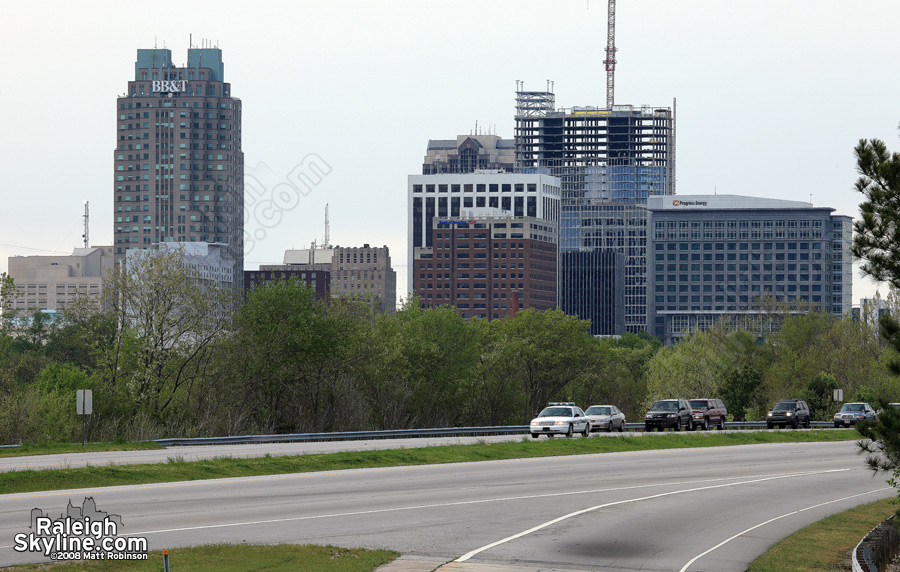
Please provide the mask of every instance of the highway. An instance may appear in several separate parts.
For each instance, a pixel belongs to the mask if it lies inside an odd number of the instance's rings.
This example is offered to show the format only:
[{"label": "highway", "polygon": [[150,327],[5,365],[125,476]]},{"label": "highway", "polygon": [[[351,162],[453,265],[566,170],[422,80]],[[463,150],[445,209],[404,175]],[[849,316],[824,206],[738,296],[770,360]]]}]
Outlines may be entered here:
[{"label": "highway", "polygon": [[[118,465],[148,463],[163,463],[171,459],[194,461],[224,457],[239,458],[249,458],[266,456],[298,455],[355,451],[398,449],[460,444],[491,443],[523,440],[527,435],[474,436],[406,438],[336,441],[187,446],[178,446],[149,450],[54,454],[10,457],[0,457],[0,472],[33,469],[77,468],[88,466]],[[642,432],[633,432],[628,436],[641,436]]]},{"label": "highway", "polygon": [[872,478],[853,442],[782,444],[637,452],[425,466],[384,468],[7,495],[0,496],[0,565],[43,560],[41,556],[12,550],[14,535],[28,530],[31,509],[38,507],[52,516],[64,511],[69,500],[78,506],[85,496],[92,496],[101,510],[121,515],[125,528],[119,534],[148,538],[151,550],[206,543],[308,543],[393,549],[403,553],[408,563],[421,560],[423,572],[440,566],[443,572],[473,572],[481,570],[614,570],[743,572],[750,562],[782,538],[827,515],[895,494],[880,477]]}]

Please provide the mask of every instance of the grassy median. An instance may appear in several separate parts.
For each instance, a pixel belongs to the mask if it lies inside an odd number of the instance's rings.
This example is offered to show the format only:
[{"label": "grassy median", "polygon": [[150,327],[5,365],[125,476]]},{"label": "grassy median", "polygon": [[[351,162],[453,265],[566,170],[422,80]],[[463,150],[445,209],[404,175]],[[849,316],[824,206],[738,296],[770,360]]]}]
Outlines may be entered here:
[{"label": "grassy median", "polygon": [[[369,572],[399,556],[396,552],[380,550],[349,549],[325,546],[277,544],[264,546],[256,545],[213,545],[188,548],[175,548],[169,551],[169,559],[171,570],[179,572],[241,572],[254,571],[277,572]],[[147,561],[98,561],[14,566],[10,569],[18,572],[53,569],[68,572],[158,572],[163,569],[163,557],[161,551],[152,551]]]},{"label": "grassy median", "polygon": [[852,551],[865,535],[897,510],[897,505],[892,503],[892,499],[884,499],[843,512],[835,514],[804,528],[778,543],[765,554],[752,563],[747,572],[826,572],[851,570],[850,560]]},{"label": "grassy median", "polygon": [[529,436],[520,441],[432,447],[287,456],[267,456],[252,458],[221,458],[188,462],[173,457],[166,463],[113,465],[79,468],[15,471],[0,473],[0,494],[138,484],[365,468],[449,463],[646,450],[773,443],[842,441],[859,439],[860,435],[854,430],[819,430],[813,431],[670,433],[635,436],[581,437],[532,440]]},{"label": "grassy median", "polygon": [[142,450],[152,450],[165,448],[153,441],[145,441],[133,442],[117,441],[115,442],[87,443],[83,446],[79,443],[57,443],[35,444],[24,444],[20,446],[0,448],[0,457],[10,457],[55,454],[68,454],[90,452],[125,451]]}]

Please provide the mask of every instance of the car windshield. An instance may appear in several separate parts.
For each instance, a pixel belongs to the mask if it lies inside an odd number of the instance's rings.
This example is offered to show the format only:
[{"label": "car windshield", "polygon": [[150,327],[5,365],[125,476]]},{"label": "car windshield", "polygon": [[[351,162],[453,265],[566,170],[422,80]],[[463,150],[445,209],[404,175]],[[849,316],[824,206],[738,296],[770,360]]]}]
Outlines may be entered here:
[{"label": "car windshield", "polygon": [[609,407],[590,407],[586,412],[587,415],[610,415],[611,411]]},{"label": "car windshield", "polygon": [[708,408],[709,406],[707,401],[705,400],[692,400],[689,402],[692,408]]},{"label": "car windshield", "polygon": [[794,411],[796,408],[796,402],[778,402],[772,410],[779,411]]},{"label": "car windshield", "polygon": [[539,417],[573,417],[572,409],[568,407],[548,407],[543,410],[539,415]]},{"label": "car windshield", "polygon": [[656,401],[650,409],[657,410],[678,410],[678,401]]},{"label": "car windshield", "polygon": [[841,408],[841,411],[848,412],[854,412],[865,411],[864,404],[854,403],[846,404]]}]

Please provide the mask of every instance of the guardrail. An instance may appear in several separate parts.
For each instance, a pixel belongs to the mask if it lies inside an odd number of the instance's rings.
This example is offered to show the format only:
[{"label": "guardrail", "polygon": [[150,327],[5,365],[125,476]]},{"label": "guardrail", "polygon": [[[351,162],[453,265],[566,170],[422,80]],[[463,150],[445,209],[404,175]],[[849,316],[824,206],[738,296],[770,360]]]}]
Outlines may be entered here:
[{"label": "guardrail", "polygon": [[900,550],[900,535],[894,525],[894,517],[892,516],[877,526],[864,537],[852,552],[852,572],[877,572],[884,570],[886,566]]},{"label": "guardrail", "polygon": [[[354,440],[429,437],[477,436],[529,434],[530,429],[528,425],[417,429],[316,433],[217,437],[197,438],[177,438],[161,439],[154,441],[162,446],[244,444],[288,442],[314,442]],[[751,421],[749,422],[726,422],[725,426],[726,430],[757,430],[766,428],[766,421]],[[644,431],[644,423],[626,423],[625,428],[629,431]],[[810,424],[815,428],[833,427],[833,422],[822,422],[815,421]]]}]

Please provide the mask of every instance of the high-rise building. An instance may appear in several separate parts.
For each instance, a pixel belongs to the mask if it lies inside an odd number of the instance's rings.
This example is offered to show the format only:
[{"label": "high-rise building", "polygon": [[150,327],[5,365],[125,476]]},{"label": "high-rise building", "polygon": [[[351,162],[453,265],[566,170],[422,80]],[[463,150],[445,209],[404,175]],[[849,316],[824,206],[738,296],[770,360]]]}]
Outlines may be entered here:
[{"label": "high-rise building", "polygon": [[670,108],[613,105],[611,109],[592,107],[555,108],[555,95],[551,92],[517,91],[515,121],[516,170],[520,171],[543,167],[561,179],[562,188],[560,226],[560,306],[565,312],[591,321],[591,332],[596,335],[617,335],[645,330],[647,321],[646,256],[646,203],[649,196],[674,194],[674,116]]},{"label": "high-rise building", "polygon": [[352,297],[369,300],[374,307],[385,313],[395,312],[396,306],[396,272],[392,269],[388,246],[372,247],[367,243],[361,247],[335,247],[332,261],[331,282],[332,295],[338,297]]},{"label": "high-rise building", "polygon": [[485,208],[500,210],[517,217],[530,217],[552,221],[555,228],[559,215],[560,180],[544,172],[520,173],[510,173],[497,170],[479,170],[472,173],[422,175],[409,175],[408,180],[408,287],[413,288],[415,260],[432,254],[434,228],[433,223],[434,218],[459,218],[462,210]]},{"label": "high-rise building", "polygon": [[243,280],[243,155],[241,143],[241,101],[231,96],[231,85],[225,82],[222,52],[219,48],[190,48],[186,65],[175,66],[169,49],[138,49],[134,77],[117,101],[117,140],[114,155],[114,254],[117,263],[122,262],[128,249],[148,249],[154,244],[172,242],[199,242],[224,244],[225,256],[234,261],[234,276],[237,287]]},{"label": "high-rise building", "polygon": [[851,311],[851,243],[852,217],[833,215],[834,209],[803,202],[728,195],[682,195],[676,199],[669,197],[648,198],[649,224],[648,289],[650,293],[647,329],[668,344],[694,331],[707,328],[724,317],[731,319],[738,327],[752,331],[779,326],[768,317],[767,301],[786,304],[788,311],[820,311],[842,316]]},{"label": "high-rise building", "polygon": [[521,309],[547,310],[557,308],[557,230],[555,222],[530,216],[514,216],[508,210],[477,209],[463,210],[460,218],[434,218],[432,222],[434,241],[432,251],[415,260],[413,293],[418,296],[421,309],[449,305],[456,307],[463,318],[501,319],[513,316]]},{"label": "high-rise building", "polygon": [[508,139],[503,139],[496,135],[482,135],[460,135],[454,140],[429,140],[422,171],[423,174],[460,173],[471,173],[477,170],[497,170],[512,171],[515,163],[515,141]]}]

